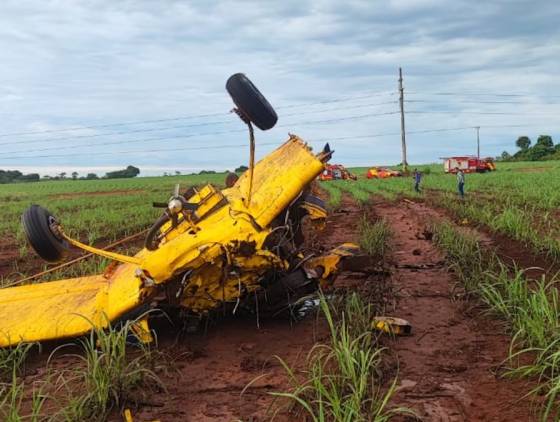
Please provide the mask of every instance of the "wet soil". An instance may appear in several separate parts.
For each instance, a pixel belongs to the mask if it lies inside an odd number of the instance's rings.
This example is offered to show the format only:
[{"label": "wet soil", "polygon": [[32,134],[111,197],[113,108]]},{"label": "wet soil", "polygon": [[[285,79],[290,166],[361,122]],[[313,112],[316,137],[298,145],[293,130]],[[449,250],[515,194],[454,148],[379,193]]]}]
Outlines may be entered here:
[{"label": "wet soil", "polygon": [[507,356],[510,339],[499,322],[488,319],[479,312],[472,310],[477,304],[453,300],[457,287],[456,279],[446,270],[444,257],[423,233],[426,221],[442,217],[438,212],[421,203],[402,201],[398,203],[376,202],[373,206],[376,214],[390,222],[394,233],[394,248],[392,255],[394,265],[393,286],[399,296],[394,315],[407,319],[413,326],[413,335],[409,337],[398,337],[389,347],[396,352],[399,367],[398,372],[399,384],[393,403],[413,409],[422,420],[433,421],[490,421],[535,420],[530,401],[521,398],[532,388],[526,382],[499,377],[502,363]]}]

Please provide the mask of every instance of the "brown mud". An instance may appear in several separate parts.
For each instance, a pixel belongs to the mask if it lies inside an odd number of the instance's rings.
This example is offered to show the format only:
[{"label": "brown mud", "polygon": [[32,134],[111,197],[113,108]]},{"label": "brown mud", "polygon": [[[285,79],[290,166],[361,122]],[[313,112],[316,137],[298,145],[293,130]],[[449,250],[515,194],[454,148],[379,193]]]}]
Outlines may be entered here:
[{"label": "brown mud", "polygon": [[504,334],[503,325],[471,310],[476,304],[453,300],[458,283],[445,267],[444,257],[434,244],[423,235],[426,221],[441,217],[440,213],[421,203],[406,202],[392,203],[381,201],[373,205],[376,214],[390,223],[394,234],[394,249],[392,256],[394,263],[393,287],[398,293],[398,300],[394,315],[409,320],[413,328],[413,336],[396,338],[388,347],[396,353],[398,360],[398,388],[393,403],[413,409],[423,421],[489,421],[536,420],[530,401],[522,397],[532,388],[526,382],[499,377],[502,362],[507,357],[510,338]]}]

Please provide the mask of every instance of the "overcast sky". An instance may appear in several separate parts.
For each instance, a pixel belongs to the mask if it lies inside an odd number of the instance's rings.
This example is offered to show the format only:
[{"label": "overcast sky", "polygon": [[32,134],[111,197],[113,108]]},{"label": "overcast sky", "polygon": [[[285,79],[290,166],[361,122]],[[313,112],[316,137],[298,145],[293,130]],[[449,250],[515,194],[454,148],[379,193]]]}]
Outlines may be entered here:
[{"label": "overcast sky", "polygon": [[327,140],[336,151],[333,160],[350,166],[400,163],[400,125],[397,100],[398,66],[403,67],[409,163],[435,162],[441,156],[476,153],[476,131],[470,127],[481,126],[482,155],[499,155],[505,148],[513,153],[516,136],[549,134],[560,143],[560,3],[556,1],[440,1],[436,0],[272,1],[45,1],[3,0],[0,5],[0,120],[0,167],[53,174],[60,171],[101,172],[132,164],[141,168],[143,176],[178,170],[186,172],[208,169],[231,169],[248,161],[247,135],[241,122],[228,112],[233,105],[224,88],[226,79],[235,72],[245,72],[278,110],[278,126],[267,132],[257,131],[257,152],[260,157],[286,139],[288,132],[298,134],[317,149]]}]

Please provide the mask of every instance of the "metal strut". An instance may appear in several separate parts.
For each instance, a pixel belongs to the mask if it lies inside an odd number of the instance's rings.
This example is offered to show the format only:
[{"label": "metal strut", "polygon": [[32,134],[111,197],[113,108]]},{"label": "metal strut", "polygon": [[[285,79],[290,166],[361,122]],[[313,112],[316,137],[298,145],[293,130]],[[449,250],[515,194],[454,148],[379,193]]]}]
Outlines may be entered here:
[{"label": "metal strut", "polygon": [[252,193],[252,189],[254,168],[255,146],[254,129],[249,118],[243,112],[243,111],[237,108],[231,110],[236,113],[243,122],[246,123],[249,129],[250,139],[250,150],[249,173],[249,186],[247,196],[245,200],[245,206],[248,208],[250,205]]},{"label": "metal strut", "polygon": [[249,129],[250,137],[250,150],[249,173],[249,187],[248,191],[246,207],[250,206],[252,192],[253,178],[254,169],[255,147],[254,130],[251,121],[247,123]]}]

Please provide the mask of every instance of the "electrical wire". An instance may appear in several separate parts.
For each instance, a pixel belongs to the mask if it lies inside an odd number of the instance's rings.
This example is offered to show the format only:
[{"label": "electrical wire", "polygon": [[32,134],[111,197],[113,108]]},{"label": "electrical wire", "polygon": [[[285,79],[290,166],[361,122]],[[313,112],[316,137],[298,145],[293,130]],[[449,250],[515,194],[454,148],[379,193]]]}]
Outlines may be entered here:
[{"label": "electrical wire", "polygon": [[[159,119],[109,123],[103,124],[83,125],[67,128],[17,132],[5,133],[0,133],[0,137],[33,135],[40,134],[66,132],[91,129],[96,129],[109,127],[134,125],[141,124],[149,124],[182,120],[212,117],[227,115],[223,113],[216,113],[193,115],[180,116],[169,118]],[[303,107],[333,103],[343,102],[375,97],[386,95],[395,95],[395,93],[390,91],[382,91],[356,96],[349,96],[307,103],[281,105],[274,108],[281,109]]]},{"label": "electrical wire", "polygon": [[[529,102],[523,101],[493,100],[455,100],[454,103],[467,104],[505,104],[528,105],[541,105],[541,103]],[[415,99],[409,100],[404,99],[404,103],[418,103],[439,104],[437,105],[446,104],[450,104],[442,100],[424,100],[426,99],[413,100]],[[542,105],[556,105],[560,104],[560,103],[555,103],[547,102]]]},{"label": "electrical wire", "polygon": [[[0,142],[0,145],[10,145],[44,143],[52,143],[60,141],[87,139],[110,136],[127,135],[133,133],[142,133],[153,132],[177,129],[183,129],[197,127],[238,123],[237,119],[231,119],[226,121],[219,121],[207,122],[184,125],[157,127],[159,128],[147,128],[114,132],[83,135],[75,135],[67,137],[51,138],[38,139],[3,142]],[[361,104],[349,107],[335,108],[336,109],[331,108],[323,110],[315,110],[285,114],[281,117],[288,117],[342,110],[349,110],[389,104],[397,104],[396,100],[386,102]]]},{"label": "electrical wire", "polygon": [[[184,139],[196,137],[215,136],[233,133],[245,132],[245,128],[242,129],[196,133],[150,138],[129,140],[113,141],[99,142],[94,144],[84,145],[74,145],[58,146],[43,148],[30,149],[25,151],[11,151],[3,152],[0,156],[12,154],[36,152],[41,152],[53,150],[58,150],[82,148],[96,148],[100,146],[104,146],[141,143],[179,139]],[[289,123],[281,125],[275,127],[290,127],[312,125],[329,124],[343,121],[356,120],[372,117],[377,117],[396,114],[400,112],[384,112],[386,113],[368,114],[338,118],[311,121],[307,121],[296,123]]]},{"label": "electrical wire", "polygon": [[[164,148],[148,149],[100,152],[94,153],[90,156],[107,155],[131,154],[142,153],[149,153],[183,151],[210,150],[229,148],[233,148],[246,147],[246,144],[224,144],[220,145],[213,145],[184,147]],[[389,133],[367,134],[355,136],[335,137],[330,137],[319,139],[310,140],[309,143],[322,143],[326,142],[350,140],[367,139],[390,136],[400,136],[400,132],[387,132]],[[463,127],[443,128],[439,128],[411,131],[406,131],[406,135],[415,134],[432,133],[441,132],[467,130],[472,130],[476,126],[461,126]],[[70,154],[54,154],[27,156],[22,156],[0,157],[0,160],[43,158],[53,158],[76,157],[76,153]],[[530,125],[488,125],[479,127],[483,128],[526,127]],[[279,142],[266,142],[264,143],[259,143],[259,146],[278,146]],[[238,132],[245,132],[244,128]]]},{"label": "electrical wire", "polygon": [[423,92],[419,92],[415,91],[408,94],[419,95],[417,94],[424,95],[447,96],[483,96],[506,97],[518,97],[541,98],[560,98],[560,95],[534,95],[530,93],[497,93],[485,92],[487,93],[479,92]]},{"label": "electrical wire", "polygon": [[497,112],[489,111],[485,112],[483,111],[479,112],[475,111],[459,111],[443,110],[421,111],[411,110],[413,111],[406,111],[406,115],[411,114],[453,114],[457,115],[461,114],[484,115],[520,115],[524,116],[531,115],[558,115],[554,112],[537,112],[533,113],[525,112]]}]

